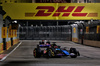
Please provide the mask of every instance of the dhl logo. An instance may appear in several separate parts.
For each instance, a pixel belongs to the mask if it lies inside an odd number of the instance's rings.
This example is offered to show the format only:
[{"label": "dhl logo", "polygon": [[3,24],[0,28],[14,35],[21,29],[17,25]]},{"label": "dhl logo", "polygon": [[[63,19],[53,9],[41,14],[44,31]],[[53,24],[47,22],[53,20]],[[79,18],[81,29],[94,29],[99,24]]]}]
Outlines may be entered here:
[{"label": "dhl logo", "polygon": [[40,17],[45,16],[43,17],[51,16],[56,17],[61,15],[63,17],[68,17],[70,15],[74,17],[98,17],[98,13],[81,13],[85,7],[86,6],[76,6],[78,7],[74,6],[69,6],[66,10],[66,6],[59,6],[57,10],[54,10],[56,9],[52,6],[39,6],[35,9],[39,11],[36,13],[25,13],[25,17],[29,17],[38,16],[42,16]]}]

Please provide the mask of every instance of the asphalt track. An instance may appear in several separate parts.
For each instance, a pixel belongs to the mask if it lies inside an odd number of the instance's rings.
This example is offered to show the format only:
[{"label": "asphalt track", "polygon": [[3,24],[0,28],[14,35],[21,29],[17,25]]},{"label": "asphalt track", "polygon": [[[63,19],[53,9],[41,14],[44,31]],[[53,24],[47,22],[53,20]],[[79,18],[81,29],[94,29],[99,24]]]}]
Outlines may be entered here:
[{"label": "asphalt track", "polygon": [[80,50],[79,51],[81,55],[82,56],[80,56],[76,58],[65,57],[59,58],[48,58],[50,59],[46,58],[34,58],[33,53],[32,54],[33,50],[39,42],[40,41],[42,40],[22,40],[24,41],[20,41],[23,42],[19,45],[20,46],[16,45],[17,48],[13,51],[14,47],[10,52],[12,51],[13,52],[9,54],[6,59],[0,62],[0,66],[100,66],[100,48],[93,47],[77,44],[70,41],[65,41],[51,40],[51,42],[57,42],[55,43],[61,46],[61,47],[65,47],[69,49],[70,47],[74,47],[78,49],[76,50]]}]

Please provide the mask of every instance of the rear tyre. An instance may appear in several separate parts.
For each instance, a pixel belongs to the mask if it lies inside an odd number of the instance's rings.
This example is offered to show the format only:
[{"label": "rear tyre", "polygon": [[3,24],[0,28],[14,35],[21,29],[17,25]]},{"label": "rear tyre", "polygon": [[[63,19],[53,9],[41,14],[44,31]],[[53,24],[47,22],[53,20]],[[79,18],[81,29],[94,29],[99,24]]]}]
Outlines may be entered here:
[{"label": "rear tyre", "polygon": [[70,48],[70,57],[73,58],[77,58],[77,52],[76,48]]},{"label": "rear tyre", "polygon": [[33,54],[35,58],[40,58],[41,56],[41,54],[40,49],[35,48],[33,51]]}]

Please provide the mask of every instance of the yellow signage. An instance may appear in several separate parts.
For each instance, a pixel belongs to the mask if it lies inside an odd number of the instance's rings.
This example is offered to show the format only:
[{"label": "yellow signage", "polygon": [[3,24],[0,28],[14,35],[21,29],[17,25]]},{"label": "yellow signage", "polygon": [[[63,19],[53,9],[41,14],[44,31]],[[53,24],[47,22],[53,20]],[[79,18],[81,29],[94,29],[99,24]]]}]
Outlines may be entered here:
[{"label": "yellow signage", "polygon": [[89,20],[93,19],[95,20],[100,19],[100,8],[99,10],[100,6],[100,3],[4,3],[3,5],[3,9],[6,13],[7,14],[3,17],[5,18],[7,16],[11,17],[12,20]]},{"label": "yellow signage", "polygon": [[86,33],[89,33],[89,27],[86,27]]},{"label": "yellow signage", "polygon": [[78,42],[78,38],[72,38],[72,41],[77,43]]},{"label": "yellow signage", "polygon": [[76,32],[76,28],[74,26],[73,31],[75,34]]},{"label": "yellow signage", "polygon": [[2,27],[2,38],[7,38],[7,27]]},{"label": "yellow signage", "polygon": [[100,25],[97,25],[97,33],[100,33]]},{"label": "yellow signage", "polygon": [[15,30],[15,37],[17,37],[17,30]]},{"label": "yellow signage", "polygon": [[17,30],[13,30],[13,37],[17,37]]},{"label": "yellow signage", "polygon": [[10,24],[8,31],[8,37],[11,38],[11,26]]},{"label": "yellow signage", "polygon": [[11,30],[11,36],[13,39],[14,35],[14,30]]}]

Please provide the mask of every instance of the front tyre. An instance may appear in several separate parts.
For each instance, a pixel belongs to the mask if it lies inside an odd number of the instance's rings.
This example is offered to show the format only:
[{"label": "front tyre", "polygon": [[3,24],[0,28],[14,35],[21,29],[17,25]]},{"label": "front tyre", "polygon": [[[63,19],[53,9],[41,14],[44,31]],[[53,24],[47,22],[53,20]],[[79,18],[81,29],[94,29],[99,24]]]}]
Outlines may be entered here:
[{"label": "front tyre", "polygon": [[77,55],[73,53],[70,53],[70,57],[73,58],[77,58]]},{"label": "front tyre", "polygon": [[76,48],[70,48],[70,57],[73,58],[77,58],[77,52]]}]

